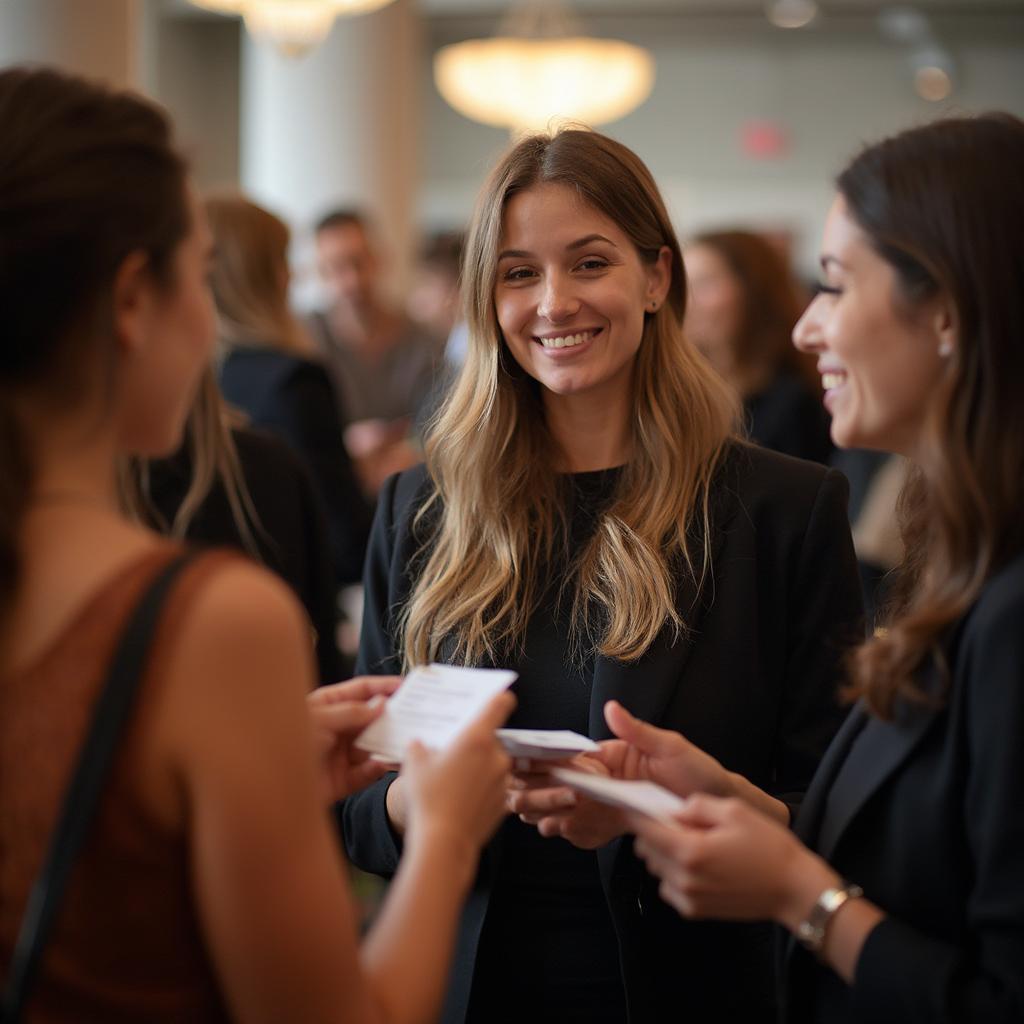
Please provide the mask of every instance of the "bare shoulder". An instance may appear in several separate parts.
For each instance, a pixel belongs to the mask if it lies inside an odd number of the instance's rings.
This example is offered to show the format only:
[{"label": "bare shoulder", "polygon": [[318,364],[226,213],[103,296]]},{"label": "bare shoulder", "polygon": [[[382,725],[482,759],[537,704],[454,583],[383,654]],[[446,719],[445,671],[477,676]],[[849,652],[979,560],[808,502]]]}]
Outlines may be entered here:
[{"label": "bare shoulder", "polygon": [[236,557],[210,559],[204,572],[201,557],[191,586],[185,579],[175,623],[160,651],[141,727],[146,730],[141,781],[148,807],[170,829],[182,828],[198,790],[232,776],[239,764],[252,765],[258,750],[271,751],[278,742],[309,743],[303,697],[315,684],[312,632],[302,608],[287,586],[265,571]]},{"label": "bare shoulder", "polygon": [[182,623],[181,643],[200,648],[207,646],[219,647],[238,641],[260,645],[287,640],[289,636],[308,632],[305,614],[296,597],[284,583],[267,571],[240,558],[231,558],[222,562],[204,581],[195,594]]},{"label": "bare shoulder", "polygon": [[191,722],[187,729],[189,736],[196,737],[195,716],[239,724],[260,719],[291,702],[295,702],[314,685],[313,634],[303,609],[286,585],[266,571],[239,558],[230,557],[217,563],[187,595],[188,605],[183,608],[161,671],[166,673],[162,689],[169,724]]}]

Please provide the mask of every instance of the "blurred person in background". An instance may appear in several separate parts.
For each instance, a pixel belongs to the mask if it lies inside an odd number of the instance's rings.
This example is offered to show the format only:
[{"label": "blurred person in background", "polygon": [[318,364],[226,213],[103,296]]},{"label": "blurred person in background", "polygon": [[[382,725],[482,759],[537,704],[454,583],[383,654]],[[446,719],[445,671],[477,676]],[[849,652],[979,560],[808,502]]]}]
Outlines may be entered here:
[{"label": "blurred person in background", "polygon": [[314,357],[308,337],[288,306],[288,228],[279,218],[240,195],[209,196],[204,205],[216,246],[211,285],[216,305],[223,356],[218,374],[225,400],[244,411],[252,425],[279,436],[305,461],[326,510],[333,553],[334,578],[338,588],[359,581],[372,514],[342,439],[338,400],[327,371]]},{"label": "blurred person in background", "polygon": [[287,581],[305,608],[314,630],[319,683],[331,683],[350,674],[352,666],[341,657],[336,638],[338,607],[332,550],[322,498],[303,460],[288,444],[268,433],[244,426],[244,416],[224,405],[212,366],[204,375],[186,422],[185,442],[172,456],[136,464],[139,495],[134,498],[143,517],[169,536],[207,545],[231,546],[246,553]]},{"label": "blurred person in background", "polygon": [[460,271],[464,240],[460,232],[443,232],[432,235],[424,246],[417,264],[412,285],[409,291],[406,308],[409,317],[429,331],[440,344],[446,345],[454,328],[464,319],[460,303]]},{"label": "blurred person in background", "polygon": [[429,400],[442,353],[443,340],[388,306],[381,292],[381,259],[366,216],[357,210],[336,210],[321,218],[315,230],[318,271],[329,296],[329,308],[310,317],[311,334],[332,375],[344,412],[346,446],[357,463],[365,488],[373,495],[387,476],[414,464],[420,457],[417,446],[411,442],[423,404]]},{"label": "blurred person in background", "polygon": [[781,252],[767,239],[745,230],[700,233],[683,249],[689,292],[685,330],[719,373],[737,390],[743,402],[749,437],[766,448],[824,463],[832,450],[827,417],[820,403],[820,390],[814,368],[791,344],[791,333],[806,302]]},{"label": "blurred person in background", "polygon": [[442,403],[465,358],[468,342],[468,328],[461,302],[460,283],[464,236],[457,232],[445,232],[431,236],[422,252],[408,300],[407,309],[409,316],[431,331],[442,347],[443,357],[436,372],[431,393],[422,405],[418,417],[419,424],[425,425]]}]

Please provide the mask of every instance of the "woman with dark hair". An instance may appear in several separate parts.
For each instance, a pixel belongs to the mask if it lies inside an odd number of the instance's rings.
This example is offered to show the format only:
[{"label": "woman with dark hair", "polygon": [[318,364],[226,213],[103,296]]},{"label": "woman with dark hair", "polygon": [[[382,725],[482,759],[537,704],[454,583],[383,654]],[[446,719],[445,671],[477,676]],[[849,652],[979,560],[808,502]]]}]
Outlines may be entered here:
[{"label": "woman with dark hair", "polygon": [[[611,695],[668,728],[699,736],[733,770],[740,789],[751,779],[796,805],[839,720],[835,689],[844,647],[860,636],[860,600],[840,474],[746,444],[735,436],[735,399],[681,330],[687,294],[678,243],[653,177],[634,152],[597,132],[568,130],[524,139],[501,160],[483,189],[469,232],[464,265],[469,342],[466,360],[427,437],[427,465],[392,478],[382,490],[370,546],[359,668],[384,673],[433,659],[516,669],[517,725],[608,736],[601,709]],[[691,1024],[729,1019],[755,1022],[775,1019],[770,930],[765,926],[693,926],[657,902],[654,884],[623,841],[622,818],[527,771],[509,794],[510,817],[491,846],[466,911],[444,1020],[495,1023],[542,1017],[592,1022],[662,1021],[666,1005],[682,1005]],[[346,844],[357,866],[386,875],[395,869],[405,830],[404,775],[397,775],[346,801],[342,813]]]},{"label": "woman with dark hair", "polygon": [[749,437],[761,445],[787,454],[826,463],[832,449],[827,418],[820,401],[820,387],[812,362],[792,348],[791,333],[806,302],[781,252],[768,239],[748,231],[732,230],[698,234],[684,249],[689,295],[685,328],[691,339],[742,398]]},{"label": "woman with dark hair", "polygon": [[[906,552],[889,629],[860,648],[851,662],[849,694],[857,703],[816,775],[792,834],[748,802],[697,794],[672,825],[634,818],[638,850],[661,881],[661,895],[687,917],[774,919],[791,932],[785,958],[787,1021],[991,1024],[1024,1020],[1024,828],[1020,790],[1024,769],[1024,359],[1024,190],[1024,123],[1005,114],[944,121],[902,133],[867,149],[842,173],[824,232],[822,289],[795,330],[795,344],[818,358],[836,442],[903,453],[914,465],[901,501]],[[612,706],[608,722],[621,737],[601,757],[618,774],[649,776],[684,793],[722,791],[722,768],[670,733],[640,724]]]},{"label": "woman with dark hair", "polygon": [[[375,930],[359,945],[352,902],[325,805],[379,775],[379,769],[353,749],[353,739],[377,714],[366,699],[394,690],[395,680],[360,680],[305,695],[314,682],[309,624],[285,584],[229,551],[194,554],[138,525],[119,503],[118,468],[127,458],[163,456],[175,449],[215,338],[207,278],[212,254],[209,231],[162,113],[145,100],[44,69],[0,71],[0,300],[5,322],[0,351],[0,946],[4,1020],[129,1022],[429,1021],[437,1012],[460,902],[471,881],[479,848],[500,817],[508,762],[493,735],[512,699],[497,700],[448,752],[435,756],[413,748],[406,770],[414,827],[405,862]],[[48,868],[67,857],[64,800],[76,816],[90,814],[70,781],[84,740],[112,731],[109,678],[126,682],[124,654],[139,655],[138,616],[159,592],[165,588],[144,657],[127,677],[135,699],[53,918],[41,913],[59,879]],[[37,922],[53,921],[45,946],[35,944]]]}]

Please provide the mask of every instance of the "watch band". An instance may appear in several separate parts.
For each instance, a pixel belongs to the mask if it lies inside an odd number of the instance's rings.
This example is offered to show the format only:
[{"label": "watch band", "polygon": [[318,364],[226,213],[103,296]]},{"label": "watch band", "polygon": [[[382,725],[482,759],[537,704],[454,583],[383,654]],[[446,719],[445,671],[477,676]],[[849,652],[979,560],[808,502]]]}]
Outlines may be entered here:
[{"label": "watch band", "polygon": [[843,881],[841,885],[824,890],[819,896],[806,919],[799,924],[795,934],[799,942],[816,956],[820,957],[826,936],[828,927],[837,911],[848,901],[863,896],[863,890],[855,884]]}]

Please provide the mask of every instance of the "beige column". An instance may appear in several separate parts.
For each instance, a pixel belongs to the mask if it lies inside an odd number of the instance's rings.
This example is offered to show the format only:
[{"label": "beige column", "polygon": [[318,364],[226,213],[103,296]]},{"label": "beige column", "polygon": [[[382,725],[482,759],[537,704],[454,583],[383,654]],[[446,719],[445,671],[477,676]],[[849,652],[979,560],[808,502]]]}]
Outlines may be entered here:
[{"label": "beige column", "polygon": [[337,19],[328,40],[302,58],[289,58],[245,33],[242,52],[241,95],[241,178],[244,189],[288,219],[296,230],[300,268],[308,265],[308,229],[319,215],[338,205],[354,205],[366,210],[377,224],[398,288],[405,282],[413,256],[416,189],[418,178],[422,106],[420,94],[422,52],[420,23],[412,0],[399,0],[374,13]]},{"label": "beige column", "polygon": [[117,85],[137,85],[140,79],[140,14],[138,0],[0,0],[0,67],[26,62],[51,64],[66,70],[102,79]]}]

